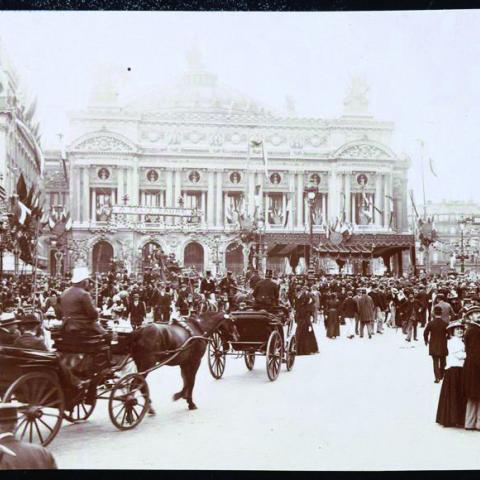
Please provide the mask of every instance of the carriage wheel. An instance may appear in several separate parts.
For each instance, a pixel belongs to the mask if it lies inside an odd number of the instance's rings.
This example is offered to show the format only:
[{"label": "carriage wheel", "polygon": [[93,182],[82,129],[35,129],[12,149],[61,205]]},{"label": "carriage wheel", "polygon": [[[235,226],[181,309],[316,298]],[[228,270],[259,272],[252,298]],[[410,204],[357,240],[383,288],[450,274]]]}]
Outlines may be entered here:
[{"label": "carriage wheel", "polygon": [[216,379],[220,379],[224,373],[226,362],[226,355],[220,335],[216,331],[212,336],[211,340],[208,345],[208,363],[209,369],[212,375]]},{"label": "carriage wheel", "polygon": [[291,371],[293,367],[295,362],[296,354],[296,337],[292,336],[289,343],[287,352],[286,353],[286,365],[287,371]]},{"label": "carriage wheel", "polygon": [[276,380],[280,372],[283,354],[283,349],[282,340],[278,331],[274,330],[270,335],[267,346],[266,355],[266,365],[268,378],[272,381]]},{"label": "carriage wheel", "polygon": [[20,377],[7,389],[3,402],[17,401],[27,405],[19,409],[17,422],[14,434],[20,440],[47,446],[54,438],[60,429],[63,417],[65,401],[63,392],[58,382],[53,376],[43,372],[31,372]]},{"label": "carriage wheel", "polygon": [[110,394],[108,407],[110,419],[114,426],[120,430],[128,430],[134,428],[142,421],[150,406],[149,390],[145,379],[139,374],[129,374],[119,380],[114,386]]},{"label": "carriage wheel", "polygon": [[246,366],[249,371],[253,370],[255,362],[255,353],[253,352],[245,352],[244,358]]},{"label": "carriage wheel", "polygon": [[65,410],[64,414],[64,418],[68,421],[74,423],[84,421],[86,421],[94,411],[96,403],[96,397],[93,397],[91,405],[86,404],[84,399],[81,400],[69,409]]}]

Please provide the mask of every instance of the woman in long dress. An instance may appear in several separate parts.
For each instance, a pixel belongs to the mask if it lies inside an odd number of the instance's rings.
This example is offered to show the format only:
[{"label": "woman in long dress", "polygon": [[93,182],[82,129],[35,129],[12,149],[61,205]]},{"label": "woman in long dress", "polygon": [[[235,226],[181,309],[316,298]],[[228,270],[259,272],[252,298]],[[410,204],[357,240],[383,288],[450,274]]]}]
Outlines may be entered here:
[{"label": "woman in long dress", "polygon": [[327,316],[326,325],[327,328],[326,333],[326,337],[334,339],[340,336],[340,327],[339,306],[339,302],[335,293],[332,293],[327,303],[327,309],[326,318]]},{"label": "woman in long dress", "polygon": [[439,399],[436,418],[436,422],[446,427],[463,427],[465,422],[466,404],[467,403],[464,392],[463,377],[463,366],[466,355],[464,343],[462,339],[463,335],[464,327],[460,322],[452,322],[448,327],[449,332],[453,332],[453,336],[448,340],[448,352],[446,368]]},{"label": "woman in long dress", "polygon": [[295,310],[297,327],[296,331],[297,355],[309,355],[314,353],[318,353],[318,346],[312,324],[311,320],[312,314],[312,309],[314,302],[308,290],[308,287],[304,286],[298,293],[295,303]]}]

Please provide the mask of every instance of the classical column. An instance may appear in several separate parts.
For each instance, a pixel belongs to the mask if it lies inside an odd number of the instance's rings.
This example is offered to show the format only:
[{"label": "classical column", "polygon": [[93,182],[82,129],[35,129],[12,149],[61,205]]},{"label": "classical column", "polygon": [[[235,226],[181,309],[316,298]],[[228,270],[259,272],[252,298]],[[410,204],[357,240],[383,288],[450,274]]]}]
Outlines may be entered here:
[{"label": "classical column", "polygon": [[357,208],[356,197],[356,193],[353,193],[352,198],[352,223],[355,224],[357,223],[357,215],[356,217]]},{"label": "classical column", "polygon": [[90,211],[91,221],[92,223],[96,223],[96,190],[94,187],[91,192],[91,213]]},{"label": "classical column", "polygon": [[[381,187],[381,183],[382,177],[380,173],[376,173],[375,195],[375,207],[379,209],[377,210],[382,210],[382,204]],[[374,209],[374,224],[378,225],[382,225],[382,222],[381,215],[378,211]]]},{"label": "classical column", "polygon": [[205,191],[202,191],[201,194],[201,201],[200,208],[202,212],[201,219],[201,224],[204,225],[206,224],[206,213],[207,215],[206,208],[206,195],[207,195]]},{"label": "classical column", "polygon": [[216,206],[215,204],[216,210],[216,226],[221,227],[223,224],[223,200],[222,183],[223,171],[217,171],[216,174]]},{"label": "classical column", "polygon": [[215,172],[209,170],[208,175],[208,180],[207,203],[207,220],[209,228],[215,226],[215,217],[214,219],[215,211],[214,207],[215,203],[215,191],[214,193],[215,185]]},{"label": "classical column", "polygon": [[223,192],[223,203],[225,207],[224,209],[223,216],[223,224],[226,225],[228,223],[226,219],[227,215],[227,207],[229,207],[228,199],[228,195],[227,192]]},{"label": "classical column", "polygon": [[282,228],[285,223],[285,221],[286,217],[285,217],[287,210],[287,199],[288,193],[282,193]]},{"label": "classical column", "polygon": [[82,222],[88,222],[89,218],[90,187],[89,184],[89,167],[84,167],[83,170],[83,191],[82,208],[83,212],[82,217]]},{"label": "classical column", "polygon": [[117,181],[117,193],[119,201],[119,203],[123,204],[122,199],[122,198],[124,194],[124,173],[123,168],[118,168],[117,172],[118,176]]},{"label": "classical column", "polygon": [[[173,202],[173,206],[175,207],[179,207],[179,202],[178,204],[179,199],[182,195],[181,182],[181,173],[182,173],[181,169],[176,169],[175,172],[174,196]],[[174,224],[180,224],[182,220],[180,219],[182,218],[175,218]]]},{"label": "classical column", "polygon": [[[173,193],[173,173],[170,169],[165,172],[166,183],[165,198],[165,206],[168,207],[172,207],[173,205],[172,201]],[[172,225],[173,223],[173,218],[171,217],[164,217],[165,224],[168,225]]]},{"label": "classical column", "polygon": [[289,204],[289,212],[288,224],[287,228],[290,230],[293,230],[294,226],[295,201],[295,178],[294,174],[290,174],[289,177],[289,192],[288,194],[289,196],[287,204]]},{"label": "classical column", "polygon": [[337,175],[333,167],[328,177],[328,215],[332,221],[336,221],[335,220],[338,216],[339,209],[338,202]]},{"label": "classical column", "polygon": [[303,213],[304,203],[303,199],[304,195],[304,172],[297,172],[297,180],[296,203],[296,227],[299,228],[303,226]]},{"label": "classical column", "polygon": [[[140,205],[142,206],[146,206],[146,192],[142,190],[140,193]],[[145,216],[144,215],[140,215],[140,222],[142,222],[142,224],[145,220]]]},{"label": "classical column", "polygon": [[327,196],[326,194],[322,192],[321,194],[322,210],[322,220],[326,225],[327,217]]},{"label": "classical column", "polygon": [[75,208],[72,208],[73,220],[80,223],[80,209],[81,205],[79,196],[80,194],[80,170],[75,167],[71,169],[71,173],[69,181],[70,185],[70,197],[71,195],[70,205]]},{"label": "classical column", "polygon": [[133,205],[139,205],[139,173],[138,160],[135,160],[135,163],[133,168],[131,171],[132,178],[131,176],[132,184],[131,197]]},{"label": "classical column", "polygon": [[347,222],[351,222],[351,174],[347,172],[345,175],[345,204],[346,220]]},{"label": "classical column", "polygon": [[390,204],[391,200],[386,196],[389,195],[388,190],[388,178],[387,174],[382,175],[383,191],[383,209],[384,213],[383,218],[383,225],[388,228],[389,222]]},{"label": "classical column", "polygon": [[247,182],[248,182],[247,186],[248,190],[247,189],[248,201],[248,214],[252,216],[254,216],[253,215],[255,211],[255,172],[251,171],[247,171]]}]

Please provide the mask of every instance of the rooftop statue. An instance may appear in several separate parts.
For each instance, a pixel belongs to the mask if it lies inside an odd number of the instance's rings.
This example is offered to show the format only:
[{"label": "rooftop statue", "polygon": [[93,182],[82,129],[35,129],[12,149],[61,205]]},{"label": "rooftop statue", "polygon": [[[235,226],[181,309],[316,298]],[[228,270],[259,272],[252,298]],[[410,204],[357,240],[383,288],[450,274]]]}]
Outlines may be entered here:
[{"label": "rooftop statue", "polygon": [[358,76],[351,77],[351,79],[347,94],[344,100],[345,114],[350,115],[363,115],[368,113],[368,108],[369,104],[368,95],[370,88],[366,81],[362,78]]}]

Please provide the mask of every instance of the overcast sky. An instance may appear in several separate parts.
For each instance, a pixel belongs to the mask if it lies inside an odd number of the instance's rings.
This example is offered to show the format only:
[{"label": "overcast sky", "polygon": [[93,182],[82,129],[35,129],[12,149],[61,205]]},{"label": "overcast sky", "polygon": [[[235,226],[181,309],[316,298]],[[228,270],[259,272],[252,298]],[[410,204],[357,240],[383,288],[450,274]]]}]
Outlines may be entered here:
[{"label": "overcast sky", "polygon": [[414,188],[417,204],[422,200],[418,138],[425,142],[425,156],[433,159],[438,179],[426,172],[427,200],[455,199],[480,201],[480,34],[479,11],[433,12],[327,13],[203,13],[145,12],[0,12],[0,36],[4,50],[13,61],[31,95],[38,95],[37,117],[40,121],[44,148],[56,147],[56,133],[67,131],[66,111],[84,108],[88,101],[93,75],[100,63],[117,64],[129,72],[129,85],[140,92],[154,84],[167,85],[186,70],[186,53],[194,43],[200,47],[204,63],[222,82],[283,113],[287,94],[295,99],[297,116],[329,118],[341,115],[346,88],[351,75],[362,75],[370,85],[370,111],[376,118],[395,122],[394,150],[411,156],[410,188]]}]

